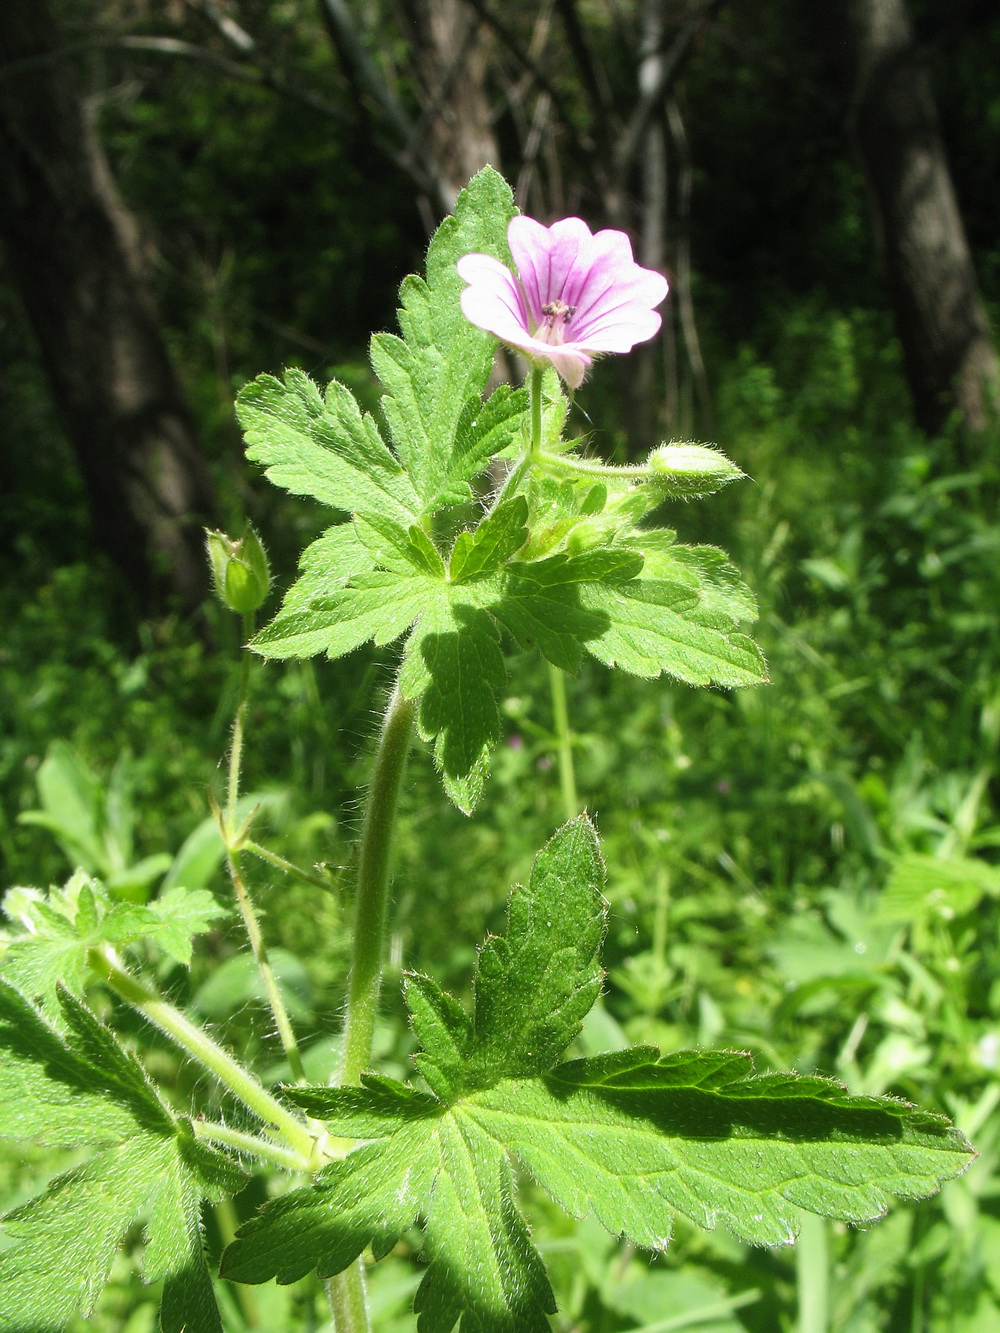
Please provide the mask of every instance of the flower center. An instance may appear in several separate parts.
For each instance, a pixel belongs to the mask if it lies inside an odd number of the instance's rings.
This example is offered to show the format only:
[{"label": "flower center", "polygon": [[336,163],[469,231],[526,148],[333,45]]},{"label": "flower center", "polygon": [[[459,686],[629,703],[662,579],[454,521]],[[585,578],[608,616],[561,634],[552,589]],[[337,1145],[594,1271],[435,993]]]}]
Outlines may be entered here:
[{"label": "flower center", "polygon": [[543,322],[536,335],[539,339],[552,345],[562,344],[566,327],[577,307],[568,305],[561,300],[557,299],[542,305]]}]

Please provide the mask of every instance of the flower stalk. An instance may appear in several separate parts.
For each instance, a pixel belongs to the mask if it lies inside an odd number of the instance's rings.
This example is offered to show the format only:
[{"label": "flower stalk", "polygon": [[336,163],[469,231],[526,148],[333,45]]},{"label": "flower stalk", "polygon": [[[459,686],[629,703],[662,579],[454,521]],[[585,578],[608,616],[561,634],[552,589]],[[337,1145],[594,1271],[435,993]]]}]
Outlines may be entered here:
[{"label": "flower stalk", "polygon": [[[240,857],[240,842],[244,831],[237,828],[237,814],[243,742],[249,691],[250,669],[249,648],[243,646],[240,693],[234,722],[230,752],[225,816],[221,823],[221,831],[226,848],[227,865],[235,896],[283,1049],[296,1082],[305,1083],[305,1075],[297,1040],[273,969],[271,965],[259,920],[243,875]],[[244,642],[248,642],[254,631],[253,612],[245,612],[243,618]]]}]

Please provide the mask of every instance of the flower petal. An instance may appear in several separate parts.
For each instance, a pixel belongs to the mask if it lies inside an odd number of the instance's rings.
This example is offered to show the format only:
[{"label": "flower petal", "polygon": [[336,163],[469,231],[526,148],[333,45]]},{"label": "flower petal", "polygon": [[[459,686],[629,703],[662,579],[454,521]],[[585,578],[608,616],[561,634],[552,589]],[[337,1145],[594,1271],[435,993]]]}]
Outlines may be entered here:
[{"label": "flower petal", "polygon": [[530,336],[529,317],[522,289],[516,278],[507,267],[492,257],[481,254],[470,254],[462,257],[457,264],[458,273],[469,285],[461,294],[461,305],[463,313],[470,322],[506,341],[512,341],[512,337]]},{"label": "flower petal", "polygon": [[[568,287],[572,289],[581,284],[585,269],[580,270],[580,261],[593,238],[585,222],[578,218],[564,219],[547,228],[530,218],[520,215],[512,219],[508,229],[508,243],[523,285],[535,327],[543,323],[543,306],[554,300],[561,300],[573,304],[564,294]],[[579,270],[579,276],[574,280],[572,275]]]}]

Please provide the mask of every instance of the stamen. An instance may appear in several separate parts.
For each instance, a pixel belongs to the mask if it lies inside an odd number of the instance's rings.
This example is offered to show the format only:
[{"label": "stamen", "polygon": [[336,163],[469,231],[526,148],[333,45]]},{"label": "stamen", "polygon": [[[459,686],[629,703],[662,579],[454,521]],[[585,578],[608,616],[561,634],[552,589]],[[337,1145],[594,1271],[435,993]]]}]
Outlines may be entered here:
[{"label": "stamen", "polygon": [[561,319],[564,324],[568,322],[575,312],[576,307],[568,305],[558,299],[547,303],[542,306],[542,312],[549,327],[553,326],[556,320]]}]

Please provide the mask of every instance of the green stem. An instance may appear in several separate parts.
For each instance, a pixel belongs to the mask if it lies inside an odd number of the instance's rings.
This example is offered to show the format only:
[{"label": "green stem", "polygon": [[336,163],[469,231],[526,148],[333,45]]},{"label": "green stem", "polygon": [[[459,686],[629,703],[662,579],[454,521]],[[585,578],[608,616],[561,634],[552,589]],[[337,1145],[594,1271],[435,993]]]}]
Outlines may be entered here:
[{"label": "green stem", "polygon": [[307,870],[289,861],[251,839],[245,837],[241,843],[241,848],[286,874],[309,886],[316,887],[328,892],[335,888],[335,884],[328,878],[319,873]]},{"label": "green stem", "polygon": [[530,402],[531,429],[530,444],[530,458],[533,462],[538,460],[541,451],[542,431],[542,389],[543,369],[538,366],[532,366],[530,377],[530,386],[529,390]]},{"label": "green stem", "polygon": [[[281,1043],[295,1082],[305,1082],[305,1076],[297,1041],[267,951],[260,924],[243,875],[236,843],[237,835],[236,821],[244,731],[249,689],[250,655],[248,649],[243,648],[240,693],[234,722],[229,765],[225,825],[227,863],[237,903],[265,990]],[[244,640],[249,640],[253,633],[253,615],[249,613],[243,617]]]},{"label": "green stem", "polygon": [[654,475],[648,467],[642,464],[630,465],[611,465],[598,461],[585,459],[571,454],[555,454],[548,452],[539,452],[535,460],[543,466],[588,475],[640,480]]},{"label": "green stem", "polygon": [[829,1326],[829,1248],[828,1225],[825,1219],[810,1213],[802,1213],[800,1233],[795,1248],[797,1288],[799,1310],[798,1333],[827,1333]]},{"label": "green stem", "polygon": [[[230,838],[236,833],[236,809],[238,798],[244,727],[249,687],[250,655],[245,645],[242,652],[240,693],[233,728],[229,760],[226,814],[226,824]],[[249,613],[243,616],[243,636],[245,641],[249,641],[253,633],[253,614]]]},{"label": "green stem", "polygon": [[368,1316],[364,1270],[359,1259],[347,1269],[330,1279],[326,1284],[327,1293],[334,1321],[335,1333],[369,1333],[370,1325]]},{"label": "green stem", "polygon": [[195,1137],[210,1142],[224,1145],[240,1153],[271,1162],[289,1171],[300,1172],[305,1168],[298,1154],[289,1152],[278,1145],[255,1135],[236,1130],[218,1122],[196,1119],[191,1124]]},{"label": "green stem", "polygon": [[566,820],[575,818],[579,811],[572,748],[573,739],[569,724],[564,673],[557,667],[549,663],[549,673],[555,730],[557,741],[560,782]]},{"label": "green stem", "polygon": [[253,1075],[239,1064],[181,1012],[123,969],[107,947],[94,947],[88,953],[89,962],[119,996],[170,1037],[261,1119],[269,1132],[283,1139],[300,1157],[300,1170],[310,1169],[315,1155],[315,1141],[307,1126],[266,1091]]},{"label": "green stem", "polygon": [[227,853],[228,867],[236,898],[255,960],[264,985],[268,1001],[292,1075],[296,1082],[305,1083],[305,1075],[298,1044],[269,958],[258,918],[243,877],[238,853],[229,849]]},{"label": "green stem", "polygon": [[[412,734],[416,703],[403,697],[397,682],[386,709],[370,781],[359,849],[356,905],[348,999],[339,1083],[355,1085],[370,1062],[381,982],[392,844],[401,785]],[[325,1284],[337,1333],[370,1333],[363,1262],[360,1257],[349,1267]]]},{"label": "green stem", "polygon": [[391,852],[400,790],[413,728],[415,702],[404,698],[397,683],[390,698],[384,718],[368,792],[360,842],[355,917],[344,1041],[339,1083],[356,1085],[370,1061],[382,973]]}]

